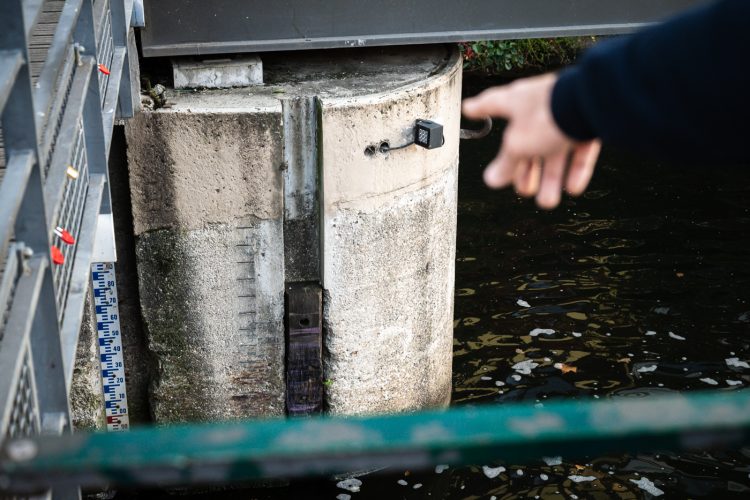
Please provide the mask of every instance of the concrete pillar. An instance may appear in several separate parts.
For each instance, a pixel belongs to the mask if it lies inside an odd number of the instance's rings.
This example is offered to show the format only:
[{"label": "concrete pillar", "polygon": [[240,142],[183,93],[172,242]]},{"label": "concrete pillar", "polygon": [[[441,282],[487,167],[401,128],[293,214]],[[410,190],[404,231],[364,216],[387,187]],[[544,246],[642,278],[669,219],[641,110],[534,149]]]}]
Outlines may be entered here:
[{"label": "concrete pillar", "polygon": [[142,313],[150,348],[158,362],[152,393],[152,410],[156,421],[206,421],[262,415],[282,415],[284,410],[283,373],[283,257],[281,169],[281,135],[280,104],[272,98],[258,104],[251,112],[245,107],[194,106],[190,109],[176,106],[172,110],[139,114],[127,124],[131,194]]},{"label": "concrete pillar", "polygon": [[[457,176],[460,107],[461,61],[456,49],[435,46],[297,54],[278,59],[264,58],[265,86],[224,90],[168,91],[170,107],[140,114],[127,125],[129,168],[142,314],[150,346],[158,365],[152,393],[152,408],[157,421],[208,420],[284,413],[284,285],[290,282],[317,276],[324,290],[326,401],[331,413],[351,414],[406,410],[447,405],[450,396]],[[445,144],[430,151],[414,145],[382,153],[378,150],[383,143],[396,147],[413,140],[414,122],[421,117],[444,125]],[[295,136],[311,147],[298,147]],[[310,213],[320,221],[311,224]],[[314,266],[304,259],[318,259]]]},{"label": "concrete pillar", "polygon": [[[322,98],[323,220],[323,284],[327,299],[324,303],[327,348],[326,375],[330,381],[327,394],[329,408],[333,413],[352,414],[405,410],[448,405],[451,391],[452,336],[461,73],[457,57],[452,57],[438,70],[409,84],[381,92],[368,93],[353,99],[346,96]],[[367,145],[387,141],[394,147],[412,140],[414,120],[420,118],[430,119],[444,125],[445,143],[440,149],[428,150],[415,146],[369,156],[363,153]]]}]

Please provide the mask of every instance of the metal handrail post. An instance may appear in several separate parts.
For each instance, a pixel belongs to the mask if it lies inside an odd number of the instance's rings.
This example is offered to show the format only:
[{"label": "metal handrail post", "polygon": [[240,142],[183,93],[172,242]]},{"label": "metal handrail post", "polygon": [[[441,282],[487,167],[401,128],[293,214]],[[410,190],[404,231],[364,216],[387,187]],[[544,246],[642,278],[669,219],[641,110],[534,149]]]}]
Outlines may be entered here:
[{"label": "metal handrail post", "polygon": [[[21,152],[32,153],[33,163],[14,228],[15,238],[38,255],[47,256],[50,249],[50,223],[46,217],[43,174],[39,160],[38,141],[28,53],[28,43],[24,22],[7,24],[0,34],[0,49],[13,49],[22,51],[26,63],[19,69],[12,95],[2,112],[2,126],[7,158]],[[32,337],[34,374],[38,385],[37,395],[42,427],[56,433],[71,430],[69,405],[64,383],[61,342],[53,280],[49,266],[45,266],[38,307],[29,313],[34,314]],[[24,6],[22,0],[11,0],[4,5],[6,18],[23,19]],[[45,425],[45,418],[54,420],[58,423],[53,426]]]}]

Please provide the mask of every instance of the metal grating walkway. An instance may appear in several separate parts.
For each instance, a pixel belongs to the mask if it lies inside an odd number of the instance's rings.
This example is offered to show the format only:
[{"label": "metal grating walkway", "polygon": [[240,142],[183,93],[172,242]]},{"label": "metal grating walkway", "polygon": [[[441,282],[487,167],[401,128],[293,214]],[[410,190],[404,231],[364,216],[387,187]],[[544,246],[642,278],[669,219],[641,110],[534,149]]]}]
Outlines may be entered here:
[{"label": "metal grating walkway", "polygon": [[32,84],[36,84],[39,78],[48,54],[49,49],[52,44],[55,33],[65,2],[62,0],[45,0],[42,5],[41,11],[35,24],[31,32],[31,36],[29,42],[29,55]]}]

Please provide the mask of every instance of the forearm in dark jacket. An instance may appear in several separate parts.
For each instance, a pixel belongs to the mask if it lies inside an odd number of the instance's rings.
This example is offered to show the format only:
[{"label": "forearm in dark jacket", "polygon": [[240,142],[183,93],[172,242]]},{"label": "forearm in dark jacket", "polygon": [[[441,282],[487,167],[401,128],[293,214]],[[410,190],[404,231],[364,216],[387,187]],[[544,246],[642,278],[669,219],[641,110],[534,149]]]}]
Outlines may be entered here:
[{"label": "forearm in dark jacket", "polygon": [[701,161],[707,159],[729,162],[750,160],[750,0],[725,0],[681,14],[663,24],[648,28],[636,34],[606,42],[592,48],[577,65],[562,72],[553,91],[552,107],[554,118],[562,130],[574,139],[583,140],[599,137],[606,143],[658,157]]}]

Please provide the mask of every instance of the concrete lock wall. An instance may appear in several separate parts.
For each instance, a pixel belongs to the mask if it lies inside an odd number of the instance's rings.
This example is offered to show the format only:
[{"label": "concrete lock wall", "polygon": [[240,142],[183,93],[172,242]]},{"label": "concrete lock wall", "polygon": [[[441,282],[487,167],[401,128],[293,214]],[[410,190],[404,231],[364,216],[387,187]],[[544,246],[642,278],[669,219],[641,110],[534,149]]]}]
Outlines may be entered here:
[{"label": "concrete lock wall", "polygon": [[[265,85],[235,89],[168,92],[169,108],[141,112],[127,124],[129,169],[142,315],[150,348],[158,363],[151,393],[152,412],[157,421],[211,420],[284,414],[284,283],[317,274],[324,291],[324,376],[328,411],[340,414],[398,411],[447,405],[450,397],[461,64],[456,49],[435,46],[297,54],[263,61]],[[414,146],[386,152],[376,150],[384,141],[395,147],[412,140],[414,123],[419,117],[443,124],[446,144],[431,151]],[[315,226],[291,219],[312,200],[317,205]]]},{"label": "concrete lock wall", "polygon": [[283,280],[281,178],[281,126],[278,103],[271,101],[251,111],[226,109],[202,109],[140,114],[127,125],[129,166],[141,306],[149,347],[158,361],[150,405],[156,421],[203,421],[261,415],[281,415],[284,409],[283,376]]}]

